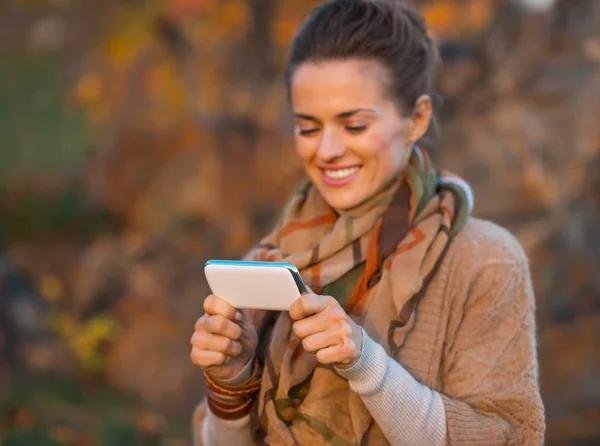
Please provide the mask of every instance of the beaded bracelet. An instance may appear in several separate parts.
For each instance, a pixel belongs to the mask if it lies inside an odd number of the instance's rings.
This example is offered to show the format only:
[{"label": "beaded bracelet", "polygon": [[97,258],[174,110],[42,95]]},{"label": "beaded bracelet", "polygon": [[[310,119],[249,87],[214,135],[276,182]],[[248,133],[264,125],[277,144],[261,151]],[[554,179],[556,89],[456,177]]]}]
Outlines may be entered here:
[{"label": "beaded bracelet", "polygon": [[219,418],[227,420],[233,420],[241,418],[250,413],[253,400],[260,387],[261,376],[262,372],[258,359],[254,358],[253,369],[250,377],[241,384],[233,386],[225,385],[212,379],[205,373],[206,392],[208,405],[212,413]]}]

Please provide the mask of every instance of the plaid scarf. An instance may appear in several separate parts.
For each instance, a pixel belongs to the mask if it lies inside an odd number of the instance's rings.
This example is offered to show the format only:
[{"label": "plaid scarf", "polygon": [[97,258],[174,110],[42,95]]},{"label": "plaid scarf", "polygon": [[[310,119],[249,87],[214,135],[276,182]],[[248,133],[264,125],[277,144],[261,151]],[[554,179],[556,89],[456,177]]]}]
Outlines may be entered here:
[{"label": "plaid scarf", "polygon": [[[401,347],[414,322],[417,303],[451,239],[464,224],[472,208],[472,195],[469,186],[459,178],[445,172],[440,173],[431,165],[428,155],[418,147],[414,147],[408,166],[401,178],[357,209],[339,214],[332,210],[310,183],[302,185],[287,205],[275,229],[247,254],[246,260],[287,261],[298,267],[305,282],[316,293],[335,297],[356,322],[393,357]],[[350,390],[347,381],[336,374],[332,367],[318,364],[315,355],[303,351],[301,343],[291,330],[292,322],[287,313],[272,313],[270,327],[263,327],[262,341],[266,341],[263,354],[264,369],[258,398],[253,411],[253,425],[256,442],[273,445],[304,444],[319,445],[339,445],[388,444],[359,397]]]}]

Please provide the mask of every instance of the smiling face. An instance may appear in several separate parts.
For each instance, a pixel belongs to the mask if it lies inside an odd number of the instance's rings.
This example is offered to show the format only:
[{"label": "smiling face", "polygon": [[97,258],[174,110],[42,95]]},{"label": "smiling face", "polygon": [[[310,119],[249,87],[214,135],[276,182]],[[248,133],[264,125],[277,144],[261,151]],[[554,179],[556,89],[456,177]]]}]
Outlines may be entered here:
[{"label": "smiling face", "polygon": [[403,116],[385,88],[386,73],[380,62],[350,59],[317,63],[307,62],[298,67],[291,80],[291,98],[295,121],[295,135],[296,147],[308,175],[330,206],[340,211],[353,209],[378,193],[397,177],[407,165],[412,146],[423,134],[429,124],[431,105],[428,97],[420,98],[414,114],[407,117]]}]

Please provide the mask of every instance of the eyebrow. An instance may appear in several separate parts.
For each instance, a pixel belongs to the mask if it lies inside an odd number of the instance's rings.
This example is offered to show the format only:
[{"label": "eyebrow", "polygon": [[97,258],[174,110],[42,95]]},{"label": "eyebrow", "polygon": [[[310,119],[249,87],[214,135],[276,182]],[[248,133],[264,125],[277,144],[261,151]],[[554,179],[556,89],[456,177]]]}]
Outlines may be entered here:
[{"label": "eyebrow", "polygon": [[[339,113],[335,118],[342,119],[348,118],[360,112],[363,111],[374,113],[376,113],[375,109],[364,108],[355,109]],[[310,115],[300,113],[296,113],[293,115],[297,118],[315,122],[321,122],[317,118]]]}]

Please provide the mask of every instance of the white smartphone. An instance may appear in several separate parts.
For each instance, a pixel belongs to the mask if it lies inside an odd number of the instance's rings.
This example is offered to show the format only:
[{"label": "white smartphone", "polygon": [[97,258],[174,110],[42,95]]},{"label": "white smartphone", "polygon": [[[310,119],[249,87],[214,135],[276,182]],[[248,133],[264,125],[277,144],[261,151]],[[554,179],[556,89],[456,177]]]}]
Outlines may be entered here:
[{"label": "white smartphone", "polygon": [[236,308],[243,309],[254,309],[284,311],[288,311],[293,302],[308,291],[296,267],[290,263],[282,262],[268,262],[225,260],[209,260],[205,266],[205,275],[212,293],[216,296],[224,300]]}]

